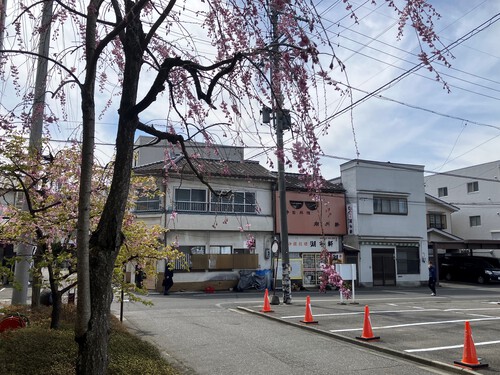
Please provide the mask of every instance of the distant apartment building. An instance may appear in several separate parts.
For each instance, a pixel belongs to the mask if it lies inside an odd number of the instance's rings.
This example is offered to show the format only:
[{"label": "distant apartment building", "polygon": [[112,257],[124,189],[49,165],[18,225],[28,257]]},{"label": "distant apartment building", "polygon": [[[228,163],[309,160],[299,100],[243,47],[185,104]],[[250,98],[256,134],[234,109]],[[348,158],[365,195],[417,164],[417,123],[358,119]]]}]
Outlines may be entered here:
[{"label": "distant apartment building", "polygon": [[432,175],[425,176],[425,192],[458,208],[459,209],[451,214],[452,228],[452,235],[468,240],[500,240],[500,160]]},{"label": "distant apartment building", "polygon": [[451,215],[459,210],[459,208],[429,194],[425,194],[426,204],[426,209],[427,237],[429,242],[444,241],[461,241],[460,237],[453,235]]}]

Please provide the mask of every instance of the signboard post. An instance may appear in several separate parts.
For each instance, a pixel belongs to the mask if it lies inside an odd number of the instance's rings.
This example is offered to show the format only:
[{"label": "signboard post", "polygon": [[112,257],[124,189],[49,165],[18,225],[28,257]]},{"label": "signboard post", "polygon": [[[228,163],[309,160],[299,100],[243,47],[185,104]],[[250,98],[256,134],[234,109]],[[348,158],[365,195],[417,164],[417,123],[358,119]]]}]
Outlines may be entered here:
[{"label": "signboard post", "polygon": [[[335,266],[337,271],[342,279],[345,281],[346,280],[350,280],[351,282],[352,300],[351,304],[356,304],[355,299],[355,280],[357,279],[356,274],[356,264],[336,264]],[[343,303],[343,299],[342,292],[340,292],[340,303]]]}]

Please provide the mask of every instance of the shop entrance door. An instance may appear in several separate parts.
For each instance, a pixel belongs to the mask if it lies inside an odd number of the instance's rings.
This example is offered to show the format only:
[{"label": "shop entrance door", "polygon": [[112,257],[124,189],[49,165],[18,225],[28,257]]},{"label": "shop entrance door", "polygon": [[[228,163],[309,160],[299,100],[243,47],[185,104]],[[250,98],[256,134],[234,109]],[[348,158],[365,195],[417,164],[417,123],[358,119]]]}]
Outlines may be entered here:
[{"label": "shop entrance door", "polygon": [[395,256],[393,248],[389,248],[385,249],[381,248],[373,248],[372,251],[372,259],[373,281],[373,286],[396,286]]}]

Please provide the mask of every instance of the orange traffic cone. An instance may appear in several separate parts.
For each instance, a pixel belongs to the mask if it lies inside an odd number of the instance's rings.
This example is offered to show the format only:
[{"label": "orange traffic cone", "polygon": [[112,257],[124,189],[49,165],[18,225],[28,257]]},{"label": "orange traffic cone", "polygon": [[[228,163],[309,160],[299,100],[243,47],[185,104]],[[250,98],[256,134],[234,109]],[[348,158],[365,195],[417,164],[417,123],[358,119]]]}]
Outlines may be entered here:
[{"label": "orange traffic cone", "polygon": [[488,366],[488,364],[482,363],[479,362],[477,356],[470,326],[469,321],[466,321],[465,323],[464,344],[463,355],[461,361],[454,361],[455,364],[466,367],[474,369]]},{"label": "orange traffic cone", "polygon": [[306,299],[306,306],[304,320],[301,320],[302,323],[311,324],[317,324],[318,322],[313,319],[311,308],[310,296],[307,296]]},{"label": "orange traffic cone", "polygon": [[365,308],[364,321],[363,331],[361,336],[355,338],[367,341],[374,340],[378,340],[381,338],[373,335],[373,331],[372,330],[368,306],[366,304]]},{"label": "orange traffic cone", "polygon": [[262,310],[259,311],[264,313],[271,312],[275,312],[271,309],[268,294],[268,289],[265,289],[264,301],[264,305]]}]

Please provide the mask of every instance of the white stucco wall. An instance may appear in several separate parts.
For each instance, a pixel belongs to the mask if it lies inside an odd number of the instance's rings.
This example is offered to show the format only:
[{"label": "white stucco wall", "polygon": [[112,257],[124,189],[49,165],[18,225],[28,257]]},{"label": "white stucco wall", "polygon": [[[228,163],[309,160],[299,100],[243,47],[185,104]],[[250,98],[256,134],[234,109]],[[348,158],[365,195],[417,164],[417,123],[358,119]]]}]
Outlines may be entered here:
[{"label": "white stucco wall", "polygon": [[[446,172],[452,175],[442,174],[437,174],[425,177],[425,186],[426,192],[439,198],[460,208],[458,212],[452,214],[451,218],[452,222],[452,233],[465,239],[483,239],[487,240],[494,239],[496,231],[500,231],[500,161],[492,162]],[[467,193],[467,183],[478,181],[479,190],[475,192]],[[481,226],[470,226],[470,216],[481,216]],[[449,195],[438,197],[438,188],[446,187]]]},{"label": "white stucco wall", "polygon": [[[365,285],[373,284],[372,251],[375,248],[394,249],[398,246],[410,243],[419,248],[420,266],[420,272],[416,274],[399,274],[396,266],[396,285],[417,285],[425,281],[428,277],[426,264],[427,260],[427,235],[425,193],[423,175],[423,166],[354,160],[341,165],[341,179],[346,192],[348,215],[348,232],[356,237],[360,247],[360,284]],[[406,198],[408,205],[408,215],[373,214],[373,196],[381,196]],[[349,221],[350,214],[353,214],[352,225]]]},{"label": "white stucco wall", "polygon": [[[426,238],[426,215],[425,194],[423,178],[423,166],[406,165],[389,163],[385,165],[371,164],[361,164],[350,162],[341,165],[342,183],[347,192],[347,203],[354,203],[358,205],[357,218],[357,234],[363,236],[406,236]],[[379,215],[373,214],[373,195],[381,195],[406,197],[408,201],[408,215]]]}]

